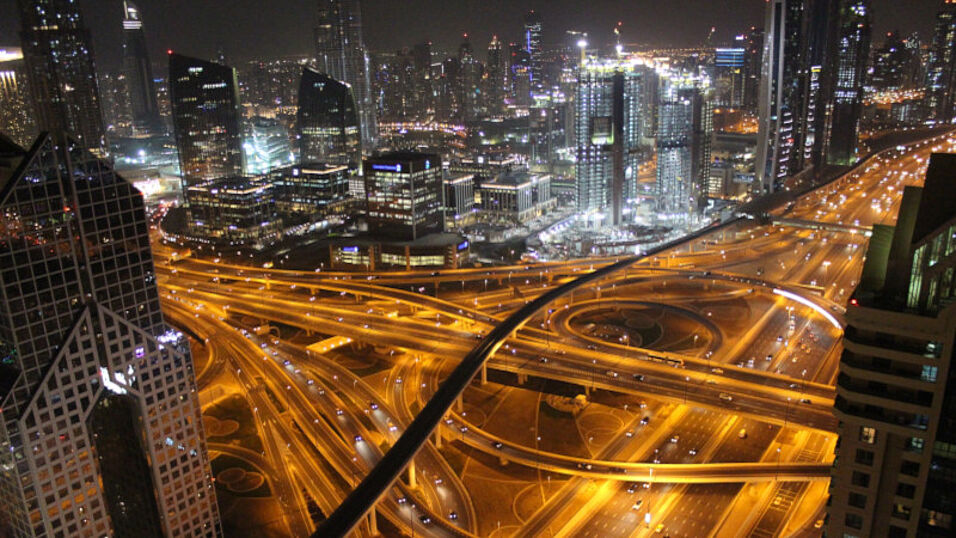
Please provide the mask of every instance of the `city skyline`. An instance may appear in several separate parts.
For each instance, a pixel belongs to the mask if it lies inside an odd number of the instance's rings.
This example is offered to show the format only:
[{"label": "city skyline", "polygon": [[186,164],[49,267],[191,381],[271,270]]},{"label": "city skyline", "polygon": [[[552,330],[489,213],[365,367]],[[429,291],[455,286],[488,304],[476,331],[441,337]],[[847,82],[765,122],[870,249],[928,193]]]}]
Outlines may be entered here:
[{"label": "city skyline", "polygon": [[[660,46],[691,46],[703,43],[711,26],[716,26],[715,41],[728,42],[751,26],[763,26],[764,0],[679,0],[683,10],[656,2],[621,3],[605,0],[590,2],[583,12],[574,0],[509,2],[468,0],[461,2],[461,9],[451,10],[438,0],[415,0],[420,10],[384,0],[362,1],[362,11],[377,14],[363,21],[365,41],[371,52],[393,51],[427,39],[435,43],[433,48],[454,52],[464,32],[472,36],[480,60],[485,61],[485,44],[496,34],[505,44],[522,39],[525,12],[532,8],[541,15],[544,30],[543,43],[550,47],[563,39],[565,30],[587,31],[595,44],[611,44],[615,23],[622,21],[624,42]],[[142,0],[136,4],[144,15],[147,47],[154,62],[168,49],[199,57],[212,57],[221,45],[232,62],[267,57],[314,54],[313,26],[316,2],[312,0],[279,0],[270,3],[271,10],[264,12],[258,3],[209,0],[199,3],[176,2],[171,5],[157,5],[154,0]],[[79,1],[92,36],[96,64],[112,72],[122,69],[122,0]],[[898,30],[904,35],[917,30],[925,43],[932,38],[935,15],[941,3],[936,0],[915,0],[904,4],[889,0],[873,0],[874,43],[880,42],[887,32]],[[19,43],[19,23],[14,1],[0,7],[0,47]],[[234,17],[227,24],[219,16],[225,9]],[[421,11],[434,16],[426,20],[415,15]]]}]

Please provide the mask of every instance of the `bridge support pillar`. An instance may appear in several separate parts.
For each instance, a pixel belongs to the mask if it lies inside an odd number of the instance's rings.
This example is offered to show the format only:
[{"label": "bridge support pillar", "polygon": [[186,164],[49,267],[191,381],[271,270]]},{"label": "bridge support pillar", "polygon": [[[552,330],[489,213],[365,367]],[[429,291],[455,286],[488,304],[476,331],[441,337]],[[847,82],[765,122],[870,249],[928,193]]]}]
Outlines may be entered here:
[{"label": "bridge support pillar", "polygon": [[527,381],[527,374],[518,373],[517,376],[517,381],[519,385],[523,385],[528,382]]},{"label": "bridge support pillar", "polygon": [[461,413],[464,409],[463,404],[463,397],[459,395],[455,400],[457,412]]},{"label": "bridge support pillar", "polygon": [[505,466],[509,464],[509,460],[506,458],[502,456],[499,456],[499,463],[501,466]]},{"label": "bridge support pillar", "polygon": [[585,390],[585,394],[586,396],[590,396],[591,392],[591,390],[589,386],[585,386],[584,388]]},{"label": "bridge support pillar", "polygon": [[438,425],[434,431],[434,443],[437,449],[441,449],[442,445],[442,438],[441,425]]},{"label": "bridge support pillar", "polygon": [[482,365],[481,372],[480,383],[482,386],[487,384],[488,383],[487,372],[487,364],[483,363]]},{"label": "bridge support pillar", "polygon": [[376,509],[373,505],[373,508],[368,512],[369,531],[372,536],[377,536],[379,533],[377,525],[377,520]]},{"label": "bridge support pillar", "polygon": [[413,489],[417,488],[416,469],[414,459],[409,462],[407,469],[408,473],[408,483],[409,487]]}]

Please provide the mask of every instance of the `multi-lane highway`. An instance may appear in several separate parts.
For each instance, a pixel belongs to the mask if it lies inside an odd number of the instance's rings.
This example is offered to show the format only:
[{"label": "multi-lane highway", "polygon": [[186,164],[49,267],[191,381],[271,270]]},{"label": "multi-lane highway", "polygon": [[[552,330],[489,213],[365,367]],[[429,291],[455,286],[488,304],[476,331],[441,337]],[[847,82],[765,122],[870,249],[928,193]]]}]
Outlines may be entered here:
[{"label": "multi-lane highway", "polygon": [[[478,510],[470,486],[449,454],[482,453],[497,461],[571,478],[537,510],[511,529],[517,534],[640,535],[663,525],[672,536],[700,536],[739,520],[763,530],[805,514],[794,505],[823,502],[812,481],[825,480],[832,450],[834,422],[831,413],[843,307],[858,278],[867,237],[861,231],[876,223],[893,224],[903,186],[919,183],[931,149],[949,150],[949,142],[943,138],[878,155],[834,183],[802,196],[780,211],[777,226],[761,218],[738,220],[637,260],[599,259],[519,266],[363,274],[254,268],[214,259],[173,259],[174,249],[157,243],[157,269],[170,319],[204,339],[211,355],[200,381],[230,376],[256,410],[267,451],[261,463],[279,471],[274,478],[294,534],[312,530],[300,484],[328,515],[391,448],[424,432],[431,440],[409,444],[415,467],[393,489],[380,487],[376,512],[396,529],[435,535],[504,532],[488,523],[496,515]],[[434,398],[469,399],[469,392],[443,392],[461,359],[478,353],[476,385],[489,378],[527,388],[534,379],[576,390],[589,405],[594,391],[617,394],[634,402],[650,399],[671,410],[666,421],[642,428],[639,415],[590,458],[548,451],[490,430],[456,408],[435,407]],[[308,350],[300,342],[256,336],[252,327],[269,322],[317,342],[338,335],[375,348],[384,369],[373,374],[349,370],[331,355]],[[806,485],[766,489],[767,503],[738,502],[764,482],[796,481]],[[422,426],[422,410],[435,409],[434,424]]]}]

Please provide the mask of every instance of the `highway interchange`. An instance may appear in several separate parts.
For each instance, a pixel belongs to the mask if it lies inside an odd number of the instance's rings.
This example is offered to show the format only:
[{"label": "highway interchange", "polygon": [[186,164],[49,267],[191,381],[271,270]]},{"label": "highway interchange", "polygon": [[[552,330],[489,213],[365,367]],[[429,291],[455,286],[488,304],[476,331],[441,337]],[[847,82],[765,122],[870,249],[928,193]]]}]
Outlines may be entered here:
[{"label": "highway interchange", "polygon": [[[831,409],[840,348],[841,315],[861,270],[868,226],[893,223],[904,185],[919,184],[931,151],[951,151],[951,142],[942,137],[877,155],[833,183],[805,195],[773,216],[781,226],[762,219],[744,220],[635,263],[556,300],[523,324],[492,357],[414,459],[414,467],[379,500],[373,516],[353,531],[364,536],[374,531],[432,536],[650,536],[659,533],[674,536],[768,536],[812,530],[822,513],[835,435]],[[196,376],[205,394],[223,387],[242,393],[254,410],[265,451],[246,457],[266,467],[292,535],[306,535],[316,529],[305,505],[311,500],[328,516],[395,442],[462,357],[504,319],[540,295],[617,260],[603,259],[452,270],[367,273],[265,269],[227,263],[219,258],[180,258],[157,239],[154,252],[166,316],[206,347],[210,357]],[[541,447],[558,432],[486,425],[489,405],[498,413],[515,404],[485,394],[526,394],[558,390],[571,405],[617,406],[599,441],[583,440],[584,453],[569,454]],[[519,476],[543,499],[528,515],[512,515],[515,499],[484,499],[494,490],[476,485],[478,476]],[[344,355],[372,356],[381,367],[372,373],[349,367]],[[348,337],[342,349],[323,351],[311,344]]]}]

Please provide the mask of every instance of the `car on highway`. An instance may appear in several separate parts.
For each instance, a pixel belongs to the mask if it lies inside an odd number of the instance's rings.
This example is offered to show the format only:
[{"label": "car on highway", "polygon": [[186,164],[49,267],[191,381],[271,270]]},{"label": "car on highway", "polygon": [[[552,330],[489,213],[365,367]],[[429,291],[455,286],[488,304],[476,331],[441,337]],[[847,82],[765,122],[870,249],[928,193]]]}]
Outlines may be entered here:
[{"label": "car on highway", "polygon": [[549,358],[543,356],[539,358],[539,362],[545,364],[549,362]]},{"label": "car on highway", "polygon": [[645,380],[645,376],[642,374],[633,374],[633,376],[632,376],[635,380],[643,382]]},{"label": "car on highway", "polygon": [[361,442],[363,441],[363,437],[360,435],[355,435],[354,439],[356,443],[357,442]]},{"label": "car on highway", "polygon": [[711,369],[712,373],[716,374],[721,375],[725,372],[720,368],[718,368],[716,367]]},{"label": "car on highway", "polygon": [[403,496],[398,498],[397,497],[396,502],[399,504],[404,504],[407,502],[407,498]]},{"label": "car on highway", "polygon": [[719,396],[720,399],[726,401],[732,401],[733,397],[729,394],[725,393],[720,393]]},{"label": "car on highway", "polygon": [[469,430],[468,426],[461,426],[459,429],[462,434],[467,433]]},{"label": "car on highway", "polygon": [[503,446],[503,444],[501,442],[497,441],[493,441],[491,444],[492,447],[500,450]]},{"label": "car on highway", "polygon": [[336,412],[336,415],[340,416],[344,414],[344,412],[342,409],[338,408],[337,408],[335,412]]},{"label": "car on highway", "polygon": [[443,479],[439,477],[434,479],[434,483],[437,487],[437,485],[441,485],[443,483]]},{"label": "car on highway", "polygon": [[654,532],[658,534],[662,533],[664,529],[664,524],[662,523],[657,525]]},{"label": "car on highway", "polygon": [[698,454],[698,450],[696,447],[689,449],[689,454],[693,456]]},{"label": "car on highway", "polygon": [[606,375],[613,378],[617,378],[618,377],[618,373],[614,371],[610,370],[609,369],[606,373]]},{"label": "car on highway", "polygon": [[638,488],[639,487],[637,483],[630,483],[627,488],[626,492],[629,494],[632,494],[636,492]]},{"label": "car on highway", "polygon": [[370,401],[369,404],[369,408],[372,410],[376,410],[379,408],[378,404],[373,401]]},{"label": "car on highway", "polygon": [[632,506],[632,510],[636,510],[634,511],[640,510],[643,504],[643,499],[639,499],[634,502]]},{"label": "car on highway", "polygon": [[424,525],[430,525],[432,521],[430,517],[427,515],[422,515],[417,519]]},{"label": "car on highway", "polygon": [[646,416],[642,418],[640,422],[642,425],[646,425],[649,423],[650,417],[648,416]]},{"label": "car on highway", "polygon": [[800,398],[800,403],[807,404],[812,404],[812,402],[810,399],[806,398],[802,398],[801,400]]},{"label": "car on highway", "polygon": [[458,515],[456,511],[450,511],[449,516],[448,516],[450,520],[454,520],[453,521],[458,519]]},{"label": "car on highway", "polygon": [[625,432],[625,436],[628,438],[632,438],[634,435],[634,431],[629,429]]},{"label": "car on highway", "polygon": [[679,434],[675,434],[670,438],[670,442],[674,444],[678,443],[680,439],[680,435]]},{"label": "car on highway", "polygon": [[746,439],[748,434],[746,428],[741,428],[738,433],[738,437],[741,439]]}]

